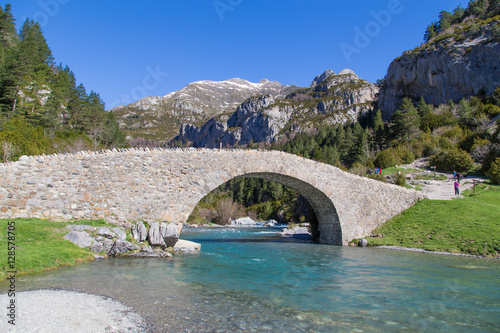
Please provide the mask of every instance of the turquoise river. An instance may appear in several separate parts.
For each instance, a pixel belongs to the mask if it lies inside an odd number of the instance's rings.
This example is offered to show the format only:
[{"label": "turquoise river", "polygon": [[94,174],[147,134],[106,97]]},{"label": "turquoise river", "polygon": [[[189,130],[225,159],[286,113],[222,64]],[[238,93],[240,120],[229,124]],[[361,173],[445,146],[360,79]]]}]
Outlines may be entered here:
[{"label": "turquoise river", "polygon": [[[18,283],[18,290],[28,290],[49,288],[73,290],[109,296],[135,309],[148,321],[152,332],[500,332],[500,260],[494,259],[466,258],[369,248],[344,247],[320,245],[304,241],[293,241],[280,238],[276,229],[254,228],[218,228],[214,229],[185,229],[182,238],[202,243],[202,252],[194,255],[179,255],[169,259],[109,259],[80,264],[37,275],[22,277]],[[5,286],[0,285],[0,292],[5,292]]]}]

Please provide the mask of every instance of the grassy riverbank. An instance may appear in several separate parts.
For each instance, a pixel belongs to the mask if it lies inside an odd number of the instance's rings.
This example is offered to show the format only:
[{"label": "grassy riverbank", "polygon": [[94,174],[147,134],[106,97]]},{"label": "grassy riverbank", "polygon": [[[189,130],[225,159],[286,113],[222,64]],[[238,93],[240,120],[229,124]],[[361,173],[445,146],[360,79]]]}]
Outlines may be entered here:
[{"label": "grassy riverbank", "polygon": [[460,253],[492,257],[500,255],[500,186],[486,185],[476,186],[476,193],[465,191],[465,198],[448,201],[440,200],[430,200],[426,199],[421,201],[375,230],[372,235],[383,235],[383,237],[371,237],[367,238],[369,246],[388,245],[394,245],[412,248],[419,248],[432,251],[441,251],[455,253]]},{"label": "grassy riverbank", "polygon": [[[70,224],[84,224],[96,226],[108,226],[108,223],[103,220],[83,221],[68,223],[62,222],[56,222],[38,219],[20,219],[0,220],[0,280],[5,279],[8,271],[13,270],[10,265],[9,260],[15,259],[15,271],[17,271],[17,275],[22,275],[40,272],[75,263],[88,260],[93,260],[93,254],[87,249],[83,249],[63,238],[69,231],[65,227]],[[16,250],[9,249],[13,244]]]}]

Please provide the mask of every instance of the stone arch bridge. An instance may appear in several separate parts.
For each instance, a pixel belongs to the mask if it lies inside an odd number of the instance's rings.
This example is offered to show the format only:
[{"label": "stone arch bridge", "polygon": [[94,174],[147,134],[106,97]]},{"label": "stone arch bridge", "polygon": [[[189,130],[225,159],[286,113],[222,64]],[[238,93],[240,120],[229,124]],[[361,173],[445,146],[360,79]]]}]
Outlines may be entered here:
[{"label": "stone arch bridge", "polygon": [[353,239],[367,236],[377,227],[415,203],[421,195],[415,191],[350,174],[332,166],[279,151],[240,150],[182,149],[132,149],[125,149],[42,156],[22,156],[19,161],[0,164],[0,218],[35,217],[57,220],[69,220],[85,218],[103,218],[112,223],[119,224],[142,219],[185,222],[200,199],[220,185],[236,177],[255,177],[275,181],[294,189],[309,200],[318,218],[321,243],[344,245]]}]

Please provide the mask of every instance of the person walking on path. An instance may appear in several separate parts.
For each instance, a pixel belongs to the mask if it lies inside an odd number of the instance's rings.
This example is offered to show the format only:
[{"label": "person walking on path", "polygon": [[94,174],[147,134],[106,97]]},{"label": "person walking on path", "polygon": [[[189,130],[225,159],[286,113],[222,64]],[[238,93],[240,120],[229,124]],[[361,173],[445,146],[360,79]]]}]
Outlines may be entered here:
[{"label": "person walking on path", "polygon": [[454,169],[453,174],[454,180],[456,180],[456,178],[457,174],[455,170]]},{"label": "person walking on path", "polygon": [[454,183],[455,195],[460,195],[459,185],[460,187],[460,185],[458,181],[455,181]]}]

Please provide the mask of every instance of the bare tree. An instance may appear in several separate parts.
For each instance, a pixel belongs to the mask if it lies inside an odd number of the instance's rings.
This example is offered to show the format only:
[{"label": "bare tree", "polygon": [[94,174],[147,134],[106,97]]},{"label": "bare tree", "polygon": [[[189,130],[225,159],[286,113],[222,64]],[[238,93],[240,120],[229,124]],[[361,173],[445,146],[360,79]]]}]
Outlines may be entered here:
[{"label": "bare tree", "polygon": [[11,156],[12,157],[16,150],[15,146],[10,142],[4,141],[2,144],[2,152],[3,162],[5,163],[10,160]]},{"label": "bare tree", "polygon": [[234,219],[238,217],[242,214],[242,210],[241,205],[235,202],[230,198],[225,198],[220,200],[216,208],[216,220],[219,224],[223,225],[227,225],[231,223],[231,219]]},{"label": "bare tree", "polygon": [[102,131],[103,131],[101,127],[97,128],[92,128],[90,131],[90,135],[92,142],[92,150],[94,151],[98,150],[98,149],[100,142],[100,136],[102,135]]}]

